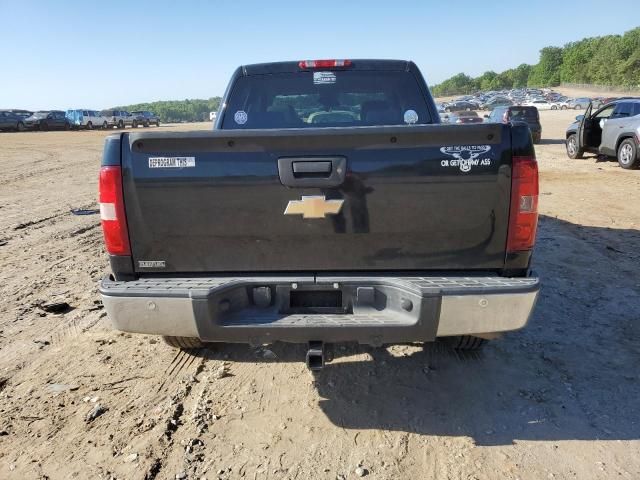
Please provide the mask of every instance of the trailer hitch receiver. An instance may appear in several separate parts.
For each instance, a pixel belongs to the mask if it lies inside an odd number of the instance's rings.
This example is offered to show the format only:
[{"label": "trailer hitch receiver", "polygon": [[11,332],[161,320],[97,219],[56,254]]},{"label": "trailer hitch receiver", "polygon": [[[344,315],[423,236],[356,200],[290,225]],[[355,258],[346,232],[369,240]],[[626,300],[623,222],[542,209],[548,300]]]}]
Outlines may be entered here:
[{"label": "trailer hitch receiver", "polygon": [[308,368],[313,371],[318,371],[324,368],[325,362],[325,350],[323,342],[319,341],[310,341],[308,350],[306,354],[306,363]]}]

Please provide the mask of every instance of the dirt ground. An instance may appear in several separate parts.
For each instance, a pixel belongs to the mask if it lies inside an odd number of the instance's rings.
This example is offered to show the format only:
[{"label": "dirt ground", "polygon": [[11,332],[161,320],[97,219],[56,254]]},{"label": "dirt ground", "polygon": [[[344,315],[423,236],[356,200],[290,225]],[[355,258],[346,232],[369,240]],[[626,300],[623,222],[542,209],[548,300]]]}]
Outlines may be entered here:
[{"label": "dirt ground", "polygon": [[[375,349],[349,345],[336,348],[336,359],[314,379],[302,362],[304,348],[276,345],[256,350],[238,346],[197,352],[193,355],[177,353],[154,337],[122,334],[112,330],[98,299],[97,281],[108,272],[97,215],[74,215],[72,209],[96,209],[97,174],[105,132],[0,133],[0,479],[178,479],[353,479],[360,473],[371,479],[640,479],[640,171],[623,171],[615,161],[569,160],[564,153],[564,130],[576,111],[542,112],[543,142],[536,149],[541,171],[540,226],[533,266],[544,282],[539,302],[528,328],[491,342],[481,354],[460,356],[438,344],[424,348],[403,346]],[[48,313],[43,305],[63,301],[71,307],[62,313]],[[169,126],[165,130],[191,128],[195,125]]]}]

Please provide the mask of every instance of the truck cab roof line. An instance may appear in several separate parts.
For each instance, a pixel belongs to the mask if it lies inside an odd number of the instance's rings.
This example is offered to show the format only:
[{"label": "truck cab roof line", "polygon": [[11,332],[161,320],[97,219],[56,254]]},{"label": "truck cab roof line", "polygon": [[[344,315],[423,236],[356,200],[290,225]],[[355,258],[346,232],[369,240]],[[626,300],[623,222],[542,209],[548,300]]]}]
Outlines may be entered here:
[{"label": "truck cab roof line", "polygon": [[[358,70],[395,71],[409,71],[413,62],[405,60],[382,60],[360,59],[352,59],[348,70]],[[299,60],[298,61],[276,62],[245,65],[241,67],[243,76],[258,75],[280,73],[294,73],[300,71]]]}]

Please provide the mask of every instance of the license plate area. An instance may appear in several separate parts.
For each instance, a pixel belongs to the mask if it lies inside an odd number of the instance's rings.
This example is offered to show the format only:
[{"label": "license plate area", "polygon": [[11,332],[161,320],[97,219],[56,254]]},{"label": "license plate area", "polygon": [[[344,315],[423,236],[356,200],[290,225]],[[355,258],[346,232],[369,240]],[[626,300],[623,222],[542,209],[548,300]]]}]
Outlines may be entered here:
[{"label": "license plate area", "polygon": [[337,309],[342,307],[342,292],[338,290],[323,290],[319,291],[313,290],[292,290],[289,295],[289,308],[292,309],[317,308],[328,308]]},{"label": "license plate area", "polygon": [[350,303],[347,297],[341,289],[312,286],[298,286],[297,288],[277,286],[277,295],[280,300],[279,304],[281,313],[302,314],[341,314],[348,313],[348,307]]}]

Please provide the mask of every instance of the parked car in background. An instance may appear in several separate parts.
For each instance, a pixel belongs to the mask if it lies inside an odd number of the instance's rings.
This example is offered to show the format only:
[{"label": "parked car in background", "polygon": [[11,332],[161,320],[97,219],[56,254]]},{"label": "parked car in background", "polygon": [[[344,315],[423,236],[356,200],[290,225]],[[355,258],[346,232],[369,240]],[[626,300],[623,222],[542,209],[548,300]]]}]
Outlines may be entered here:
[{"label": "parked car in background", "polygon": [[534,143],[539,143],[541,139],[541,125],[539,117],[539,112],[535,106],[502,106],[494,109],[490,114],[485,116],[485,121],[488,123],[506,123],[520,121],[527,123],[531,132]]},{"label": "parked car in background", "polygon": [[106,129],[108,126],[107,118],[101,115],[99,111],[83,109],[85,110],[76,109],[74,110],[67,110],[65,115],[71,124],[72,128],[78,129],[82,128],[90,130],[96,128],[102,128]]},{"label": "parked car in background", "polygon": [[12,109],[8,110],[4,110],[10,112],[19,116],[23,118],[26,118],[30,116],[34,113],[33,111],[18,109]]},{"label": "parked car in background", "polygon": [[513,105],[513,101],[505,97],[494,97],[482,105],[482,109],[489,110],[502,106],[509,106]]},{"label": "parked car in background", "polygon": [[569,106],[568,106],[570,101],[574,99],[571,98],[566,97],[559,99],[557,102],[558,105],[561,110],[565,110],[569,108]]},{"label": "parked car in background", "polygon": [[148,111],[134,111],[130,113],[135,117],[135,119],[138,125],[142,125],[144,127],[148,127],[151,125],[156,125],[158,128],[160,125],[160,121],[158,116],[152,112]]},{"label": "parked car in background", "polygon": [[575,122],[568,127],[566,133],[566,145],[567,155],[573,159],[582,158],[585,152],[589,152],[612,157],[616,157],[621,167],[627,169],[634,169],[640,167],[640,149],[638,143],[640,136],[640,98],[622,98],[595,109],[592,104],[587,107],[584,115],[578,115]]},{"label": "parked car in background", "polygon": [[455,101],[446,104],[444,110],[445,108],[445,112],[467,111],[476,110],[480,107],[475,103],[467,101]]},{"label": "parked car in background", "polygon": [[589,104],[591,103],[591,99],[586,97],[581,97],[568,101],[567,104],[567,108],[572,109],[579,110],[586,109]]},{"label": "parked car in background", "polygon": [[39,111],[24,119],[24,124],[27,129],[44,131],[51,130],[68,130],[71,128],[71,124],[65,115],[65,112],[57,110],[51,111]]},{"label": "parked car in background", "polygon": [[462,124],[483,123],[484,120],[474,111],[465,111],[456,113],[446,114],[441,117],[444,123],[457,124]]},{"label": "parked car in background", "polygon": [[4,111],[0,111],[0,130],[9,130],[22,131],[26,130],[25,121],[25,117],[12,111],[2,110]]},{"label": "parked car in background", "polygon": [[539,110],[558,110],[559,108],[558,104],[553,102],[550,102],[546,100],[533,100],[535,101],[528,102],[523,105],[527,106],[531,106],[535,107]]},{"label": "parked car in background", "polygon": [[99,114],[107,119],[108,127],[116,127],[122,129],[128,126],[135,128],[138,126],[138,120],[130,113],[126,111],[120,110],[104,110]]}]

